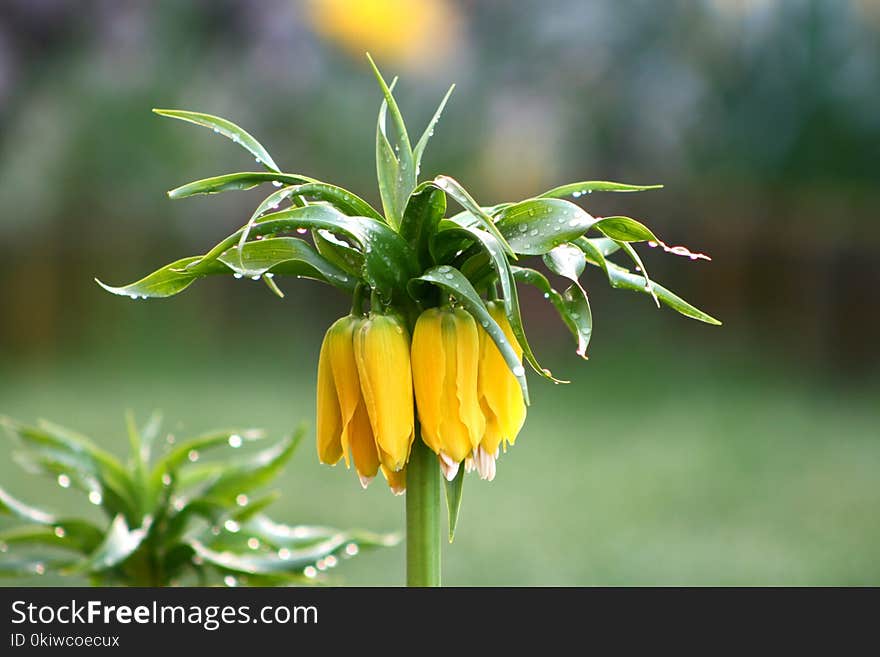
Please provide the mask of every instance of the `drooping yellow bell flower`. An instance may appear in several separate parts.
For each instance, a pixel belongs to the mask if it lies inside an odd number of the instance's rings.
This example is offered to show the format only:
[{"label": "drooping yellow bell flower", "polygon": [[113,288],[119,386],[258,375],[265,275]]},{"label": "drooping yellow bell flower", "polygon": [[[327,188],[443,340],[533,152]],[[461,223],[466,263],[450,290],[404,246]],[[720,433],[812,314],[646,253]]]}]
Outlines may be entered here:
[{"label": "drooping yellow bell flower", "polygon": [[347,467],[353,461],[362,485],[366,487],[379,470],[379,458],[372,429],[361,390],[354,350],[354,336],[365,320],[359,317],[347,316],[336,321],[327,331],[320,351],[318,371],[317,408],[317,442],[319,461],[333,465],[344,455]]},{"label": "drooping yellow bell flower", "polygon": [[[493,480],[495,473],[495,462],[501,445],[505,449],[514,442],[526,418],[526,407],[520,386],[494,342],[486,331],[481,331],[478,385],[480,406],[486,420],[486,430],[473,456],[473,466],[484,479]],[[523,353],[514,335],[501,302],[491,301],[487,305],[490,315],[498,323],[520,360]]]},{"label": "drooping yellow bell flower", "polygon": [[408,459],[414,435],[414,417],[409,334],[403,321],[395,315],[371,314],[355,332],[354,352],[361,391],[381,462],[389,472],[397,472],[403,469]]},{"label": "drooping yellow bell flower", "polygon": [[479,404],[477,381],[480,338],[476,323],[468,313],[462,309],[434,308],[423,312],[417,320],[413,337],[412,352],[413,381],[423,440],[438,455],[444,475],[450,480],[455,477],[460,463],[478,446],[484,434],[486,423]]}]

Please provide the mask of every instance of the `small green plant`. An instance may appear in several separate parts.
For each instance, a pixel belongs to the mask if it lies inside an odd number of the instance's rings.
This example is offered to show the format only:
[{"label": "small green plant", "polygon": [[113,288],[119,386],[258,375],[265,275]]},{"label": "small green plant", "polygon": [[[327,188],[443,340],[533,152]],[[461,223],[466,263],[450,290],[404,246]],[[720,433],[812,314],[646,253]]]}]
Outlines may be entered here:
[{"label": "small green plant", "polygon": [[0,531],[0,576],[40,575],[51,572],[88,577],[94,585],[164,586],[181,584],[284,585],[321,581],[324,571],[367,547],[396,545],[397,535],[278,523],[263,512],[277,498],[278,492],[259,492],[279,474],[300,440],[303,430],[268,444],[259,430],[217,431],[181,440],[161,432],[161,417],[155,414],[141,430],[129,414],[126,422],[131,454],[126,464],[79,433],[42,421],[32,427],[4,417],[0,422],[16,444],[15,460],[29,472],[52,477],[62,489],[85,493],[89,502],[105,513],[104,523],[81,517],[61,517],[21,502],[0,486],[0,513],[14,515],[29,523]]}]

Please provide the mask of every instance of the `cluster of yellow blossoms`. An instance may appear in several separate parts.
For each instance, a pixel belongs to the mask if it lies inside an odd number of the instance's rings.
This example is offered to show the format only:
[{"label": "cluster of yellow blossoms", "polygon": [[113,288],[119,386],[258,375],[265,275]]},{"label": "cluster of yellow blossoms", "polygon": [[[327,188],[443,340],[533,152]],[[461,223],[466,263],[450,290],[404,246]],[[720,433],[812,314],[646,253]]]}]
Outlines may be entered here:
[{"label": "cluster of yellow blossoms", "polygon": [[[423,442],[438,455],[438,464],[448,481],[455,478],[463,462],[467,471],[476,470],[482,479],[493,480],[500,448],[514,443],[525,419],[526,410],[519,384],[489,335],[479,327],[470,314],[460,308],[432,308],[419,315],[411,341],[404,322],[397,316],[371,313],[369,317],[347,316],[336,321],[327,331],[319,357],[317,391],[317,446],[320,462],[334,464],[344,457],[349,468],[352,460],[364,488],[381,469],[393,493],[402,494],[406,487],[405,470],[415,433],[415,413],[417,409]],[[521,353],[499,302],[488,302],[489,311],[521,358]]]}]

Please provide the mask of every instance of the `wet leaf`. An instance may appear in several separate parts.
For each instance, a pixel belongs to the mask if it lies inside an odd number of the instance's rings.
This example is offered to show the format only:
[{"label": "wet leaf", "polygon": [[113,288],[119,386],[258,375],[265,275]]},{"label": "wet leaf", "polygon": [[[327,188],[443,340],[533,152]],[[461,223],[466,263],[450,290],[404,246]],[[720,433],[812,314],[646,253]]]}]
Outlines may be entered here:
[{"label": "wet leaf", "polygon": [[555,199],[532,199],[508,207],[500,211],[496,219],[497,227],[516,253],[527,255],[543,255],[559,245],[581,236],[595,223],[595,219],[576,205],[567,201]]},{"label": "wet leaf", "polygon": [[461,505],[465,468],[460,467],[456,476],[451,482],[444,478],[448,517],[448,536],[449,544],[453,542]]},{"label": "wet leaf", "polygon": [[635,192],[659,189],[663,188],[663,185],[635,185],[606,181],[586,181],[582,182],[571,183],[554,188],[540,195],[541,198],[562,198],[570,196],[576,198],[595,191],[602,192]]},{"label": "wet leaf", "polygon": [[645,226],[639,222],[631,218],[622,216],[611,216],[598,219],[594,226],[609,238],[619,242],[657,241],[656,236]]},{"label": "wet leaf", "polygon": [[188,122],[212,129],[215,133],[223,135],[244,148],[256,158],[257,162],[262,164],[268,169],[276,172],[280,170],[264,147],[246,131],[230,121],[221,117],[197,112],[171,109],[152,109],[155,114]]}]

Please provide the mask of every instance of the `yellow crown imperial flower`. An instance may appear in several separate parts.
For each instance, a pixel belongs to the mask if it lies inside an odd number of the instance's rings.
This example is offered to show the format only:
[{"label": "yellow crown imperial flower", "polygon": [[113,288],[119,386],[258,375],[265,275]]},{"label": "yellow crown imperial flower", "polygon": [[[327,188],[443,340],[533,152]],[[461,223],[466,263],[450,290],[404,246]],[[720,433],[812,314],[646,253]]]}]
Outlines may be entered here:
[{"label": "yellow crown imperial flower", "polygon": [[[410,393],[409,412],[409,433],[402,446],[395,447],[394,435],[383,425],[384,433],[378,434],[369,412],[372,403],[367,399],[375,399],[374,386],[370,386],[370,396],[365,392],[360,373],[361,365],[356,344],[371,321],[361,317],[347,316],[336,321],[326,333],[319,357],[317,395],[317,447],[319,459],[324,463],[334,464],[344,457],[348,467],[352,459],[362,485],[366,487],[382,465],[382,470],[393,492],[400,494],[405,491],[405,476],[401,469],[407,455],[412,432],[412,402]],[[405,369],[408,377],[408,341],[404,341],[403,347],[407,360]],[[406,390],[411,390],[411,384],[408,380],[395,385],[406,385]],[[385,437],[385,447],[380,446],[378,435]],[[401,412],[406,416],[406,404],[401,406]],[[403,449],[403,457],[398,456]]]},{"label": "yellow crown imperial flower", "polygon": [[400,472],[407,462],[414,437],[414,417],[409,334],[402,319],[394,315],[371,314],[354,333],[354,352],[362,395],[380,459],[387,474]]},{"label": "yellow crown imperial flower", "polygon": [[449,481],[455,478],[460,464],[480,443],[486,428],[486,421],[480,408],[477,385],[477,377],[480,349],[480,336],[474,319],[463,309],[434,308],[424,311],[418,318],[413,335],[412,354],[413,381],[423,440],[439,457],[441,470]]},{"label": "yellow crown imperial flower", "polygon": [[[486,420],[485,432],[471,459],[466,464],[468,469],[475,468],[483,479],[493,480],[495,475],[495,465],[500,445],[506,450],[507,446],[513,444],[526,418],[526,406],[519,383],[488,333],[480,331],[480,356],[478,376],[478,390],[480,406]],[[513,333],[501,302],[491,301],[486,304],[491,316],[503,330],[507,339],[520,359],[523,352]]]}]

